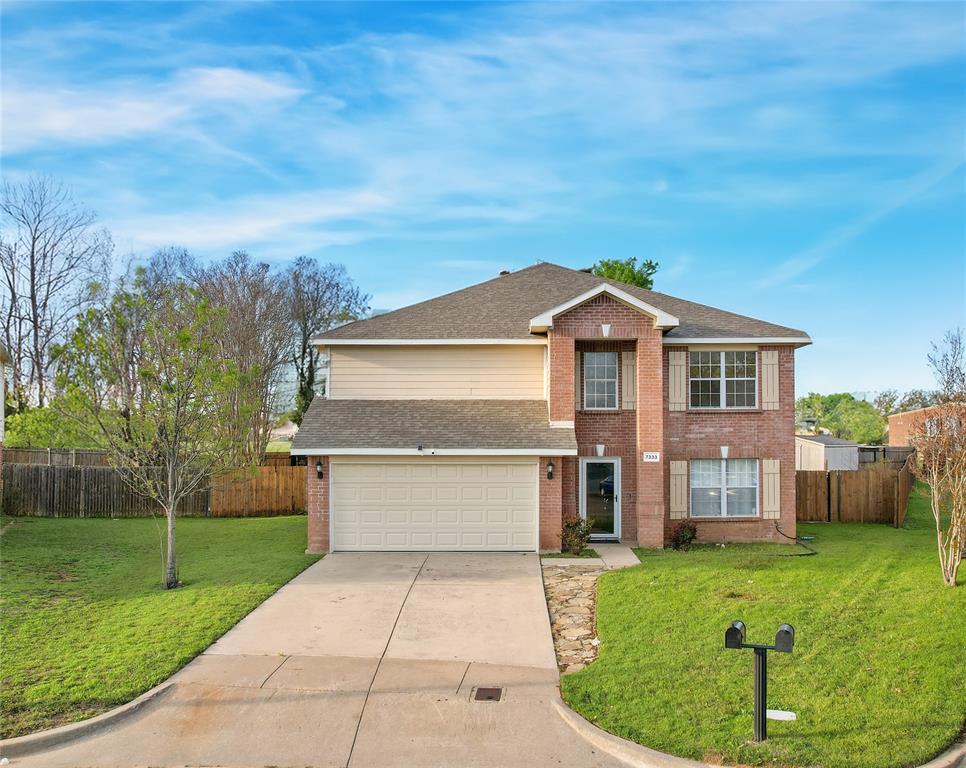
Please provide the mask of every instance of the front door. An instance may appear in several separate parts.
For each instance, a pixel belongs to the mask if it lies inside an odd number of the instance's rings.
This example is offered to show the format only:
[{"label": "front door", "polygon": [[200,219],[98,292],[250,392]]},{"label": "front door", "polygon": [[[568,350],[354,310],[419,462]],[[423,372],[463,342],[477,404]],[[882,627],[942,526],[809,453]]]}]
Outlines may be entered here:
[{"label": "front door", "polygon": [[620,534],[620,459],[612,458],[585,458],[581,460],[580,491],[580,515],[591,522],[591,539],[596,540],[618,539]]}]

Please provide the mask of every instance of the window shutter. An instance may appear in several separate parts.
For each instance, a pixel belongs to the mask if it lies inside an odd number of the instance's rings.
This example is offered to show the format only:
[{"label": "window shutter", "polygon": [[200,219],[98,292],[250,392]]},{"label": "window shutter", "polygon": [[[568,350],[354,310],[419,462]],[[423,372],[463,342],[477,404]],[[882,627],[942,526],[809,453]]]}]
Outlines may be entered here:
[{"label": "window shutter", "polygon": [[687,350],[670,350],[669,355],[669,411],[683,411],[687,409]]},{"label": "window shutter", "polygon": [[761,352],[761,376],[762,398],[761,409],[766,410],[777,410],[779,406],[779,366],[777,350],[767,350]]},{"label": "window shutter", "polygon": [[632,351],[625,351],[621,353],[622,373],[622,408],[626,410],[632,410],[636,408],[636,353]]},{"label": "window shutter", "polygon": [[762,463],[762,517],[766,519],[780,519],[780,460],[766,459]]},{"label": "window shutter", "polygon": [[582,411],[581,388],[581,352],[575,350],[574,359],[574,389],[575,411]]},{"label": "window shutter", "polygon": [[687,517],[688,509],[688,461],[670,461],[670,519],[683,519]]}]

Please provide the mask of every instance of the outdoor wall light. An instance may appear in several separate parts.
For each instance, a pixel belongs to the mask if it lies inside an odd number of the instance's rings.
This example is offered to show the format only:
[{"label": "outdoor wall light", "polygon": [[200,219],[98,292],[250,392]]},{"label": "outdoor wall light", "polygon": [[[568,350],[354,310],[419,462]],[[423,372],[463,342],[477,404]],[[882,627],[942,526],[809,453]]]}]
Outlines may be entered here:
[{"label": "outdoor wall light", "polygon": [[317,478],[320,480],[324,479],[324,474],[322,461],[318,460],[315,465],[316,472],[317,474]]},{"label": "outdoor wall light", "polygon": [[767,709],[767,651],[772,650],[785,653],[791,653],[794,645],[795,631],[790,624],[781,624],[776,634],[774,646],[745,643],[746,626],[740,621],[734,621],[725,631],[725,649],[738,649],[749,648],[754,649],[754,740],[759,743],[767,738],[767,719],[795,720],[795,713]]},{"label": "outdoor wall light", "polygon": [[554,471],[554,463],[551,461],[547,463],[546,469],[547,475],[547,480],[552,480]]}]

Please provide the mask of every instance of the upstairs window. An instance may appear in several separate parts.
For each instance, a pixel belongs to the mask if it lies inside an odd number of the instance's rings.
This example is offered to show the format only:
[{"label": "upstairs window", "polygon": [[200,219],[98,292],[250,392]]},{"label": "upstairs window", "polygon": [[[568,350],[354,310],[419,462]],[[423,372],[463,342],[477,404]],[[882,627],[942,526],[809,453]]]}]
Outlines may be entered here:
[{"label": "upstairs window", "polygon": [[617,409],[618,399],[617,385],[618,377],[618,356],[616,352],[583,352],[583,359],[584,409]]},{"label": "upstairs window", "polygon": [[757,404],[757,351],[689,351],[690,408],[755,408]]},{"label": "upstairs window", "polygon": [[758,461],[754,459],[739,459],[692,460],[691,465],[691,517],[754,517],[758,515]]}]

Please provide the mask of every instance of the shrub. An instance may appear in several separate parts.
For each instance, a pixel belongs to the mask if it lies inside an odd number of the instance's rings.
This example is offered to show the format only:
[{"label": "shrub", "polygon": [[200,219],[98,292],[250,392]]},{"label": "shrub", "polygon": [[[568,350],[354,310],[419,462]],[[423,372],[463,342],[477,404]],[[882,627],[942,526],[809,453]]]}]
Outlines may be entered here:
[{"label": "shrub", "polygon": [[676,550],[687,550],[690,546],[697,536],[697,529],[694,523],[687,521],[679,521],[672,529],[670,539],[671,547]]},{"label": "shrub", "polygon": [[563,551],[577,555],[586,547],[590,539],[592,525],[593,521],[589,519],[583,519],[578,517],[568,519],[564,522],[561,541]]}]

